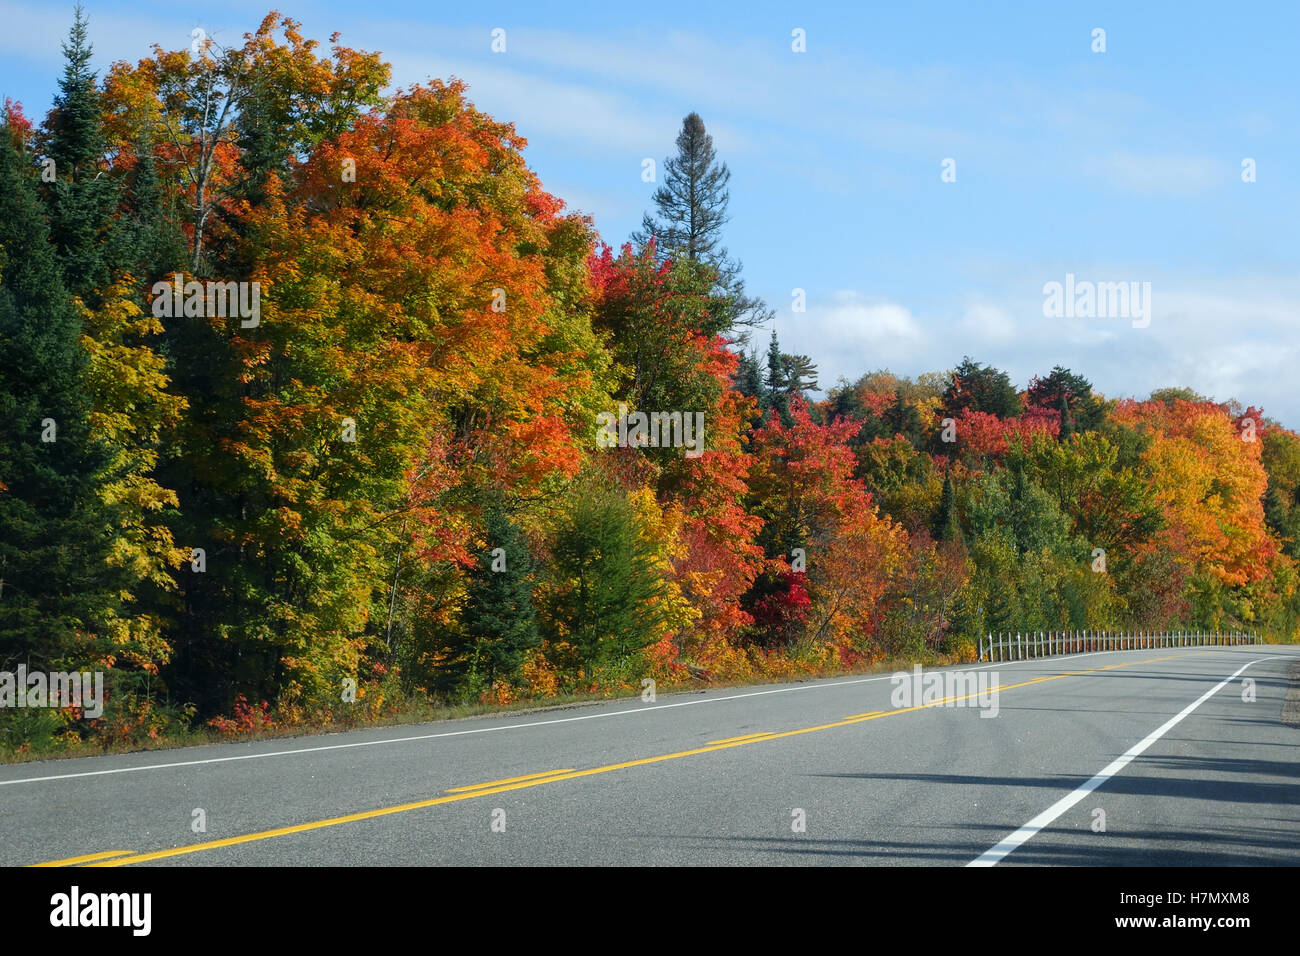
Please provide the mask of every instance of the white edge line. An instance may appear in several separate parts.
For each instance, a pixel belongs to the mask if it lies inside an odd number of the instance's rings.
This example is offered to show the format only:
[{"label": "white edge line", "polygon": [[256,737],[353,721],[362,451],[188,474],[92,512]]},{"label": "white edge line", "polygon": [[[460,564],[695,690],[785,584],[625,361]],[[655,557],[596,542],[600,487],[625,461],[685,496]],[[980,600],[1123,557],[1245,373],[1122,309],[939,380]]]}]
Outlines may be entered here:
[{"label": "white edge line", "polygon": [[[372,746],[413,742],[492,732],[523,729],[594,719],[649,713],[664,709],[735,700],[781,693],[831,688],[892,679],[892,674],[874,677],[830,682],[817,682],[796,686],[717,697],[712,697],[633,709],[438,733],[272,751],[261,753],[210,758],[33,777],[0,780],[0,787],[22,784],[239,761]],[[975,670],[1068,660],[1076,658],[1121,653],[1128,651],[1097,651],[1072,655],[1016,661],[999,662],[965,669]]]},{"label": "white edge line", "polygon": [[1249,661],[1151,733],[1071,793],[1056,802],[969,863],[967,867],[991,867],[1022,845],[1126,766],[1206,701],[1254,663],[1276,659],[1286,659],[1291,655],[1274,655]]}]

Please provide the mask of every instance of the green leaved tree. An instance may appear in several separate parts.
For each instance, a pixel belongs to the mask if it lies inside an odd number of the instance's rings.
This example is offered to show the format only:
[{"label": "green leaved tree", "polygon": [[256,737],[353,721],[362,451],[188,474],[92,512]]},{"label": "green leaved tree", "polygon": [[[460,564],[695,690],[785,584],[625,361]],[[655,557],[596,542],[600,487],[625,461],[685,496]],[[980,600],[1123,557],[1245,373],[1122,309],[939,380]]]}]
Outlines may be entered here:
[{"label": "green leaved tree", "polygon": [[666,587],[657,573],[655,547],[640,534],[637,514],[618,482],[603,481],[594,475],[579,481],[557,528],[552,546],[551,585],[547,609],[553,638],[575,644],[588,666],[625,666],[661,634],[662,625],[653,609]]}]

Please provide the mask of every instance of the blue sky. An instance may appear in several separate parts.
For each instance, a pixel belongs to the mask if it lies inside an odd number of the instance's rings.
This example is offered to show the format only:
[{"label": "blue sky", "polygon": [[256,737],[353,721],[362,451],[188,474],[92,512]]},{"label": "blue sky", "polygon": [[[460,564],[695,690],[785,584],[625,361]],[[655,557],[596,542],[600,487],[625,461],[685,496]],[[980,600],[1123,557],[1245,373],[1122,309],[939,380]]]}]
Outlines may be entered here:
[{"label": "blue sky", "polygon": [[[728,249],[744,263],[748,286],[775,307],[783,349],[808,354],[819,364],[823,386],[882,366],[907,375],[953,367],[966,354],[1007,369],[1019,384],[1059,363],[1082,373],[1106,396],[1145,395],[1154,387],[1183,384],[1221,400],[1234,397],[1300,427],[1300,399],[1292,385],[1300,362],[1300,59],[1294,55],[1300,4],[886,3],[814,4],[281,2],[275,6],[323,41],[337,29],[346,45],[384,52],[398,85],[455,74],[468,82],[474,102],[528,137],[527,158],[549,190],[594,217],[604,239],[618,245],[638,223],[655,185],[641,181],[642,159],[669,156],[683,114],[699,111],[732,173]],[[221,5],[87,0],[97,65],[145,56],[152,42],[185,47],[195,26],[227,42],[255,27],[270,6],[235,0]],[[35,119],[50,106],[73,4],[0,0],[0,93],[21,100]],[[1151,322],[1143,329],[1122,318],[1045,318],[1043,286],[1069,273],[1081,281],[1151,282]],[[491,29],[506,30],[506,52],[491,52]],[[1242,182],[1242,159],[1256,160],[1256,182]],[[794,288],[806,290],[807,312],[792,312]],[[806,53],[790,49],[795,27],[806,31]],[[1105,29],[1106,52],[1093,52],[1093,29]],[[941,182],[942,162],[955,161],[956,182]]]}]

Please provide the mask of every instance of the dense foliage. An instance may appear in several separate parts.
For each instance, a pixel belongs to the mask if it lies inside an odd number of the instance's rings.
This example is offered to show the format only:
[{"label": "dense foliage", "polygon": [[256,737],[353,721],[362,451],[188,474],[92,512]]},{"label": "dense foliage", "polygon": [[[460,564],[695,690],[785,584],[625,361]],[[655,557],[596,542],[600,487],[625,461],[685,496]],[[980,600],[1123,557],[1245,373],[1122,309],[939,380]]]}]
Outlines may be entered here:
[{"label": "dense foliage", "polygon": [[[7,742],[141,739],[192,721],[223,729],[338,718],[341,703],[372,717],[401,700],[496,701],[690,681],[816,673],[903,656],[967,656],[985,631],[1072,628],[1248,627],[1286,641],[1300,636],[1300,437],[1259,411],[1169,388],[1144,401],[1106,399],[1080,373],[1057,366],[1018,389],[1005,372],[972,360],[914,380],[878,370],[814,398],[817,369],[809,356],[747,351],[744,329],[765,307],[746,296],[720,241],[727,179],[698,116],[690,114],[647,232],[616,250],[539,184],[513,127],[475,110],[462,83],[435,81],[386,94],[390,70],[377,55],[303,39],[295,22],[272,13],[239,47],[165,50],[94,77],[85,23],[77,16],[55,107],[40,126],[6,103],[0,148],[0,669],[101,670],[108,674],[109,709],[97,720],[73,710],[0,716]],[[692,176],[713,191],[705,219],[693,218]],[[241,290],[229,299],[256,310],[216,308],[209,282]]]}]

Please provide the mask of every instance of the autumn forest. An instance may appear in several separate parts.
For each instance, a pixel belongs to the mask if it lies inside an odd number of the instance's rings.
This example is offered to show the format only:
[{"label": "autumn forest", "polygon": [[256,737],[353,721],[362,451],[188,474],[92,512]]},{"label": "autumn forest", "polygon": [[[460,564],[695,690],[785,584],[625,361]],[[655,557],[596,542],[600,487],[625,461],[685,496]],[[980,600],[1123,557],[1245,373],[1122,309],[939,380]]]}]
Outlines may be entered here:
[{"label": "autumn forest", "polygon": [[488,117],[454,78],[393,90],[382,55],[305,39],[295,21],[272,13],[235,47],[206,41],[92,71],[93,30],[79,14],[69,33],[54,108],[41,119],[6,101],[0,143],[0,670],[103,671],[108,702],[98,718],[76,708],[0,711],[0,748],[21,752],[384,719],[414,706],[480,705],[680,687],[837,673],[897,661],[969,661],[986,633],[1054,629],[1242,628],[1279,642],[1300,637],[1300,437],[1256,407],[1174,386],[1143,397],[1102,396],[1067,358],[1022,383],[974,357],[934,356],[935,372],[912,378],[864,367],[857,381],[818,382],[816,357],[786,353],[725,245],[744,252],[744,235],[726,233],[728,173],[699,115],[686,116],[640,231],[604,238],[529,170],[516,117]]}]

